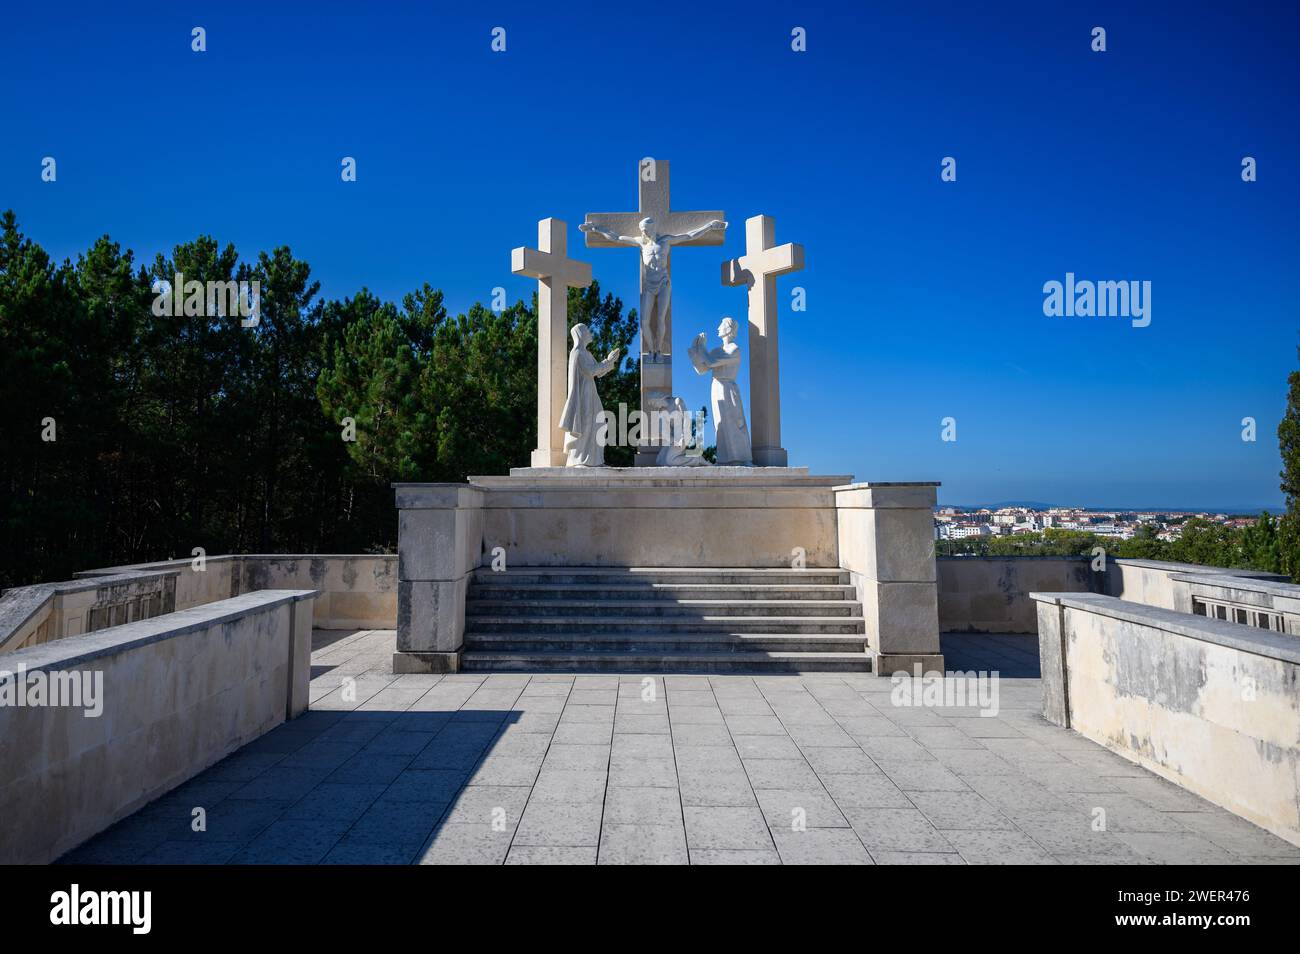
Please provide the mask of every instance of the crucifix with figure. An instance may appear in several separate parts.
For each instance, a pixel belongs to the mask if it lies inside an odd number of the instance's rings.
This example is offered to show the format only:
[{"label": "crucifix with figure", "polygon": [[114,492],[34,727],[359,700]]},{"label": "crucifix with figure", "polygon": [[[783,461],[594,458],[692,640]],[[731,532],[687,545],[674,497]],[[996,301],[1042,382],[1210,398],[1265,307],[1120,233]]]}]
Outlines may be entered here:
[{"label": "crucifix with figure", "polygon": [[[671,360],[672,342],[671,279],[671,247],[682,245],[722,245],[727,224],[722,211],[675,211],[670,208],[670,173],[668,160],[643,159],[638,167],[639,207],[637,212],[609,213],[589,213],[581,227],[588,248],[633,247],[641,251],[640,311],[641,329],[641,411],[646,415],[658,400],[670,395],[672,387]],[[639,467],[653,464],[659,438],[645,426],[636,461]]]},{"label": "crucifix with figure", "polygon": [[567,395],[567,349],[568,345],[567,300],[569,287],[587,287],[592,281],[591,264],[567,258],[567,224],[553,217],[538,222],[538,249],[519,247],[512,250],[512,273],[538,278],[538,351],[537,444],[530,461],[534,467],[559,467],[565,464],[564,432],[559,423]]}]

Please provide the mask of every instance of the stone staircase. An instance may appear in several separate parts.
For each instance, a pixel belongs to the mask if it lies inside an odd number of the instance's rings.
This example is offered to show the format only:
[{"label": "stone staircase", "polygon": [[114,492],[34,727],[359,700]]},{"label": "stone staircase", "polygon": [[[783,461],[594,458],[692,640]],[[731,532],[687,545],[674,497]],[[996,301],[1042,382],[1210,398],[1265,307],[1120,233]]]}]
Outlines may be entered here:
[{"label": "stone staircase", "polygon": [[467,596],[465,649],[460,663],[466,671],[556,670],[579,671],[730,672],[871,671],[872,657],[867,650],[862,608],[843,569],[526,567],[497,572],[482,567],[474,573]]}]

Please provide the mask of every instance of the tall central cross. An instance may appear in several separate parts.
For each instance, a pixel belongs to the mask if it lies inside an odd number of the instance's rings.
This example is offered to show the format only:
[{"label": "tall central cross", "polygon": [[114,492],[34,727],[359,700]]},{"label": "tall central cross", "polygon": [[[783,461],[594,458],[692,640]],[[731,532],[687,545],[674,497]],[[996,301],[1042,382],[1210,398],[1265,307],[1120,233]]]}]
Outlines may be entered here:
[{"label": "tall central cross", "polygon": [[[670,203],[670,165],[668,160],[643,159],[638,166],[639,200],[637,212],[588,213],[584,227],[587,248],[641,248],[625,242],[614,241],[601,232],[617,236],[637,236],[640,231],[640,222],[646,218],[654,219],[654,229],[660,234],[679,236],[664,251],[664,266],[671,282],[671,247],[680,245],[703,246],[722,245],[725,235],[722,229],[706,229],[709,223],[725,219],[723,211],[674,211]],[[653,348],[647,334],[647,300],[654,301],[654,289],[647,286],[646,263],[642,255],[640,274],[641,368],[640,409],[648,422],[650,409],[672,392],[671,346],[672,337],[671,294],[662,313],[663,317],[659,337],[663,343],[658,360],[649,360]],[[637,466],[652,466],[659,445],[659,435],[650,433],[654,429],[647,425],[642,427],[642,436],[636,458]],[[585,231],[590,226],[602,231]]]},{"label": "tall central cross", "polygon": [[804,248],[795,242],[775,247],[773,217],[759,214],[746,220],[746,255],[722,263],[722,284],[731,286],[748,285],[751,439],[754,464],[761,466],[788,466],[788,454],[781,444],[780,396],[776,277],[804,268]]},{"label": "tall central cross", "polygon": [[538,351],[537,444],[531,456],[532,467],[561,467],[565,465],[564,433],[559,424],[567,394],[567,300],[569,287],[587,287],[592,281],[591,264],[567,258],[567,227],[564,221],[548,217],[538,222],[538,249],[519,247],[512,250],[512,272],[538,279]]}]

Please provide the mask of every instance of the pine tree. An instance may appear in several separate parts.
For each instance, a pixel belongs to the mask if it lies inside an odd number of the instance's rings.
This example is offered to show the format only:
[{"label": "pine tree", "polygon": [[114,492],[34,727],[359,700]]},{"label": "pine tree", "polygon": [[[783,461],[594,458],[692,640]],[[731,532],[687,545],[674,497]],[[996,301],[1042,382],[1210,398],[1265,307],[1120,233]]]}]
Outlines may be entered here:
[{"label": "pine tree", "polygon": [[1283,464],[1280,487],[1286,497],[1286,512],[1280,519],[1277,530],[1280,571],[1289,575],[1293,581],[1300,581],[1300,371],[1292,371],[1288,378],[1287,407],[1278,428],[1279,448]]}]

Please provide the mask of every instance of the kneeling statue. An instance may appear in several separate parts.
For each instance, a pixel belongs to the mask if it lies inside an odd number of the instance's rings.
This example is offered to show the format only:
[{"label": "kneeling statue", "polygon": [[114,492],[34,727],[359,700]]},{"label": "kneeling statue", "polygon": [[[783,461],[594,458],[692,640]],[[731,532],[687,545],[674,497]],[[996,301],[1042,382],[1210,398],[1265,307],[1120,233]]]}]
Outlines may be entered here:
[{"label": "kneeling statue", "polygon": [[687,467],[710,466],[697,449],[692,455],[687,448],[698,447],[698,441],[694,441],[694,430],[692,426],[692,418],[682,397],[667,396],[656,401],[654,412],[658,416],[659,426],[657,432],[662,445],[656,457],[656,466],[682,466]]}]

